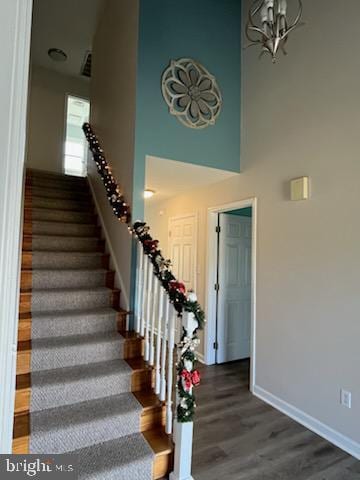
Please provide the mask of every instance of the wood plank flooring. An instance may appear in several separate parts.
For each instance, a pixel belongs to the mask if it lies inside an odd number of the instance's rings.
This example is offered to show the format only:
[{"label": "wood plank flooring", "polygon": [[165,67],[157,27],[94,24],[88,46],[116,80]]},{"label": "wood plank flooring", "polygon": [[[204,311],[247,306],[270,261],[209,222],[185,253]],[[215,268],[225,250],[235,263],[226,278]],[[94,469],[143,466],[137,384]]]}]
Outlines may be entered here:
[{"label": "wood plank flooring", "polygon": [[197,390],[197,408],[194,432],[193,476],[197,480],[360,480],[360,462],[345,453],[255,397],[248,390],[249,364],[246,360],[228,364],[208,367],[200,366],[202,377],[202,384]]}]

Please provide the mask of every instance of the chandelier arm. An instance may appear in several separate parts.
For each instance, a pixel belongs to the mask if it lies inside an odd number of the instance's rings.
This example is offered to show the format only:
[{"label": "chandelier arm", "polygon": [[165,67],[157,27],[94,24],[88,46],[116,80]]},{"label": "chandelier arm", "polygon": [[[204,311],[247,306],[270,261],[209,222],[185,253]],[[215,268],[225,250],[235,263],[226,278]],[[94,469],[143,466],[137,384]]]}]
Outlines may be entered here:
[{"label": "chandelier arm", "polygon": [[252,44],[262,44],[263,42],[263,41],[259,39],[255,39],[251,38],[251,36],[247,33],[249,32],[245,32],[246,37],[248,41]]},{"label": "chandelier arm", "polygon": [[252,38],[249,34],[250,28],[255,25],[253,25],[248,21],[246,25],[245,34],[247,39],[252,43],[256,42],[257,43],[262,43],[262,41],[261,40]]},{"label": "chandelier arm", "polygon": [[254,31],[259,33],[263,36],[268,40],[270,40],[271,37],[264,32],[261,28],[255,26],[251,26],[251,24],[248,28],[248,30]]},{"label": "chandelier arm", "polygon": [[261,40],[257,40],[257,41],[252,42],[245,46],[244,49],[245,50],[253,46],[259,46],[257,45],[262,44],[262,41]]},{"label": "chandelier arm", "polygon": [[289,33],[299,26],[299,23],[302,16],[303,8],[302,0],[298,0],[299,2],[299,10],[296,18],[293,24],[286,30],[282,36],[282,40],[283,39],[289,35]]}]

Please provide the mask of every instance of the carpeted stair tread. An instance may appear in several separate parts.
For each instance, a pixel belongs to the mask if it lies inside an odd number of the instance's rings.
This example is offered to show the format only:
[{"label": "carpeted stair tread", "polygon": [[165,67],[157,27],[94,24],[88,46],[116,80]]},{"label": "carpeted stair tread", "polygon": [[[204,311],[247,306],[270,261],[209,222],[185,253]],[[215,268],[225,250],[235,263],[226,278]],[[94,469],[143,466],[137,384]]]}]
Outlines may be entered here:
[{"label": "carpeted stair tread", "polygon": [[35,168],[29,168],[28,167],[27,172],[31,179],[35,177],[40,178],[51,178],[63,180],[68,182],[75,181],[75,182],[80,181],[84,181],[85,177],[81,176],[62,173],[58,172],[50,171],[43,170]]},{"label": "carpeted stair tread", "polygon": [[111,289],[104,287],[94,287],[90,288],[78,288],[50,289],[32,290],[31,305],[32,312],[40,312],[58,310],[74,310],[78,309],[102,307],[110,306],[110,301]]},{"label": "carpeted stair tread", "polygon": [[32,195],[31,201],[32,203],[32,207],[37,207],[51,209],[69,210],[80,211],[93,211],[94,209],[93,204],[90,202],[66,199],[53,199],[45,197],[38,195]]},{"label": "carpeted stair tread", "polygon": [[37,252],[32,252],[32,266],[34,269],[39,268],[81,268],[88,267],[86,268],[101,267],[103,252],[65,252],[39,251]]},{"label": "carpeted stair tread", "polygon": [[64,368],[41,371],[32,373],[31,412],[62,406],[84,401],[84,399],[91,400],[113,395],[129,392],[131,385],[131,368],[124,360],[118,359],[110,361]]},{"label": "carpeted stair tread", "polygon": [[68,223],[45,221],[33,221],[32,224],[32,233],[38,235],[78,236],[80,237],[85,236],[96,236],[98,227],[92,223],[88,224],[76,223]]},{"label": "carpeted stair tread", "polygon": [[78,346],[80,347],[85,344],[96,344],[102,342],[119,342],[124,341],[123,337],[117,332],[113,331],[114,332],[104,332],[101,334],[97,333],[93,334],[82,334],[65,337],[60,336],[60,337],[49,338],[39,339],[34,339],[32,342],[32,351],[43,348],[54,348],[65,347]]},{"label": "carpeted stair tread", "polygon": [[32,331],[31,335],[33,339],[63,336],[79,335],[85,332],[89,334],[93,333],[111,331],[116,330],[117,324],[117,312],[110,307],[101,308],[78,310],[66,312],[56,311],[58,312],[41,312],[32,314]]},{"label": "carpeted stair tread", "polygon": [[64,288],[99,287],[104,285],[106,277],[107,270],[99,268],[95,269],[88,268],[78,269],[38,269],[32,270],[32,289],[45,289]]},{"label": "carpeted stair tread", "polygon": [[64,181],[60,179],[52,179],[48,178],[32,177],[31,180],[31,185],[37,187],[55,188],[59,190],[72,190],[76,188],[81,189],[87,188],[87,184],[84,178],[81,181],[75,182]]},{"label": "carpeted stair tread", "polygon": [[42,235],[36,234],[32,236],[32,250],[36,251],[92,251],[96,250],[99,243],[99,238],[95,236],[89,237],[84,237],[74,236],[76,237],[61,235],[63,236],[53,235]]},{"label": "carpeted stair tread", "polygon": [[91,198],[89,193],[87,189],[85,190],[77,189],[76,191],[72,190],[64,190],[53,188],[41,186],[32,186],[31,189],[32,195],[40,196],[49,198],[54,199],[68,199],[77,200],[81,199],[83,201],[90,200]]},{"label": "carpeted stair tread", "polygon": [[124,339],[119,333],[115,332],[104,332],[92,334],[75,335],[66,337],[59,337],[39,338],[32,340],[31,370],[34,372],[68,367],[118,359],[123,357],[123,351]]},{"label": "carpeted stair tread", "polygon": [[68,211],[64,210],[41,208],[32,208],[31,212],[32,220],[42,220],[55,221],[69,223],[90,223],[94,221],[95,216],[93,213],[85,212]]},{"label": "carpeted stair tread", "polygon": [[31,413],[31,426],[30,452],[53,454],[69,452],[93,445],[97,443],[104,442],[135,433],[139,433],[140,425],[140,417],[142,410],[142,406],[131,393],[124,393],[101,398]]},{"label": "carpeted stair tread", "polygon": [[154,458],[154,453],[140,432],[130,435],[82,449],[70,452],[78,455],[79,463],[79,480],[148,480],[152,478],[152,462]]}]

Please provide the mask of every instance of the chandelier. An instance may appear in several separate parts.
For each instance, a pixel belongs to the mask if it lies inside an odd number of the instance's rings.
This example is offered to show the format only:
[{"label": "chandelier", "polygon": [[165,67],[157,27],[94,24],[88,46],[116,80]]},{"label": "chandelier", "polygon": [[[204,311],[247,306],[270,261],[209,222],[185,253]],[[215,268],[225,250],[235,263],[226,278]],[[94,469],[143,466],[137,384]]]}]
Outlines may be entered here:
[{"label": "chandelier", "polygon": [[[300,23],[303,7],[302,0],[298,0],[299,6],[297,15],[293,23],[289,24],[287,16],[287,0],[255,0],[251,9],[250,7],[248,20],[246,26],[246,36],[250,42],[249,46],[258,45],[262,46],[261,56],[265,53],[270,53],[274,64],[276,60],[276,54],[280,48],[286,56],[285,45],[288,39],[289,33],[302,24]],[[257,17],[260,22],[260,26],[255,24]],[[253,34],[258,34],[260,38],[253,38]]]}]

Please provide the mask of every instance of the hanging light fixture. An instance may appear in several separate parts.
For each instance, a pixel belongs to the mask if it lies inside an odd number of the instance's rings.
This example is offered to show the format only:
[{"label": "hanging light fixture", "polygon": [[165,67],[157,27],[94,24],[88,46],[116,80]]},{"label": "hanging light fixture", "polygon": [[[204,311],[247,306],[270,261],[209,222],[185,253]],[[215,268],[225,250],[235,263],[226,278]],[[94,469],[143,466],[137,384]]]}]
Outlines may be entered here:
[{"label": "hanging light fixture", "polygon": [[[293,23],[289,24],[287,16],[287,0],[255,0],[252,7],[250,8],[248,20],[246,26],[246,36],[250,42],[249,46],[258,45],[262,46],[261,56],[265,53],[269,53],[272,57],[273,64],[275,63],[278,50],[281,49],[286,55],[285,45],[288,39],[289,34],[296,28],[302,24],[300,23],[303,7],[302,0],[298,0],[299,6],[297,15]],[[260,20],[260,25],[256,25],[256,19]],[[254,38],[253,34],[258,34],[260,38]]]}]

